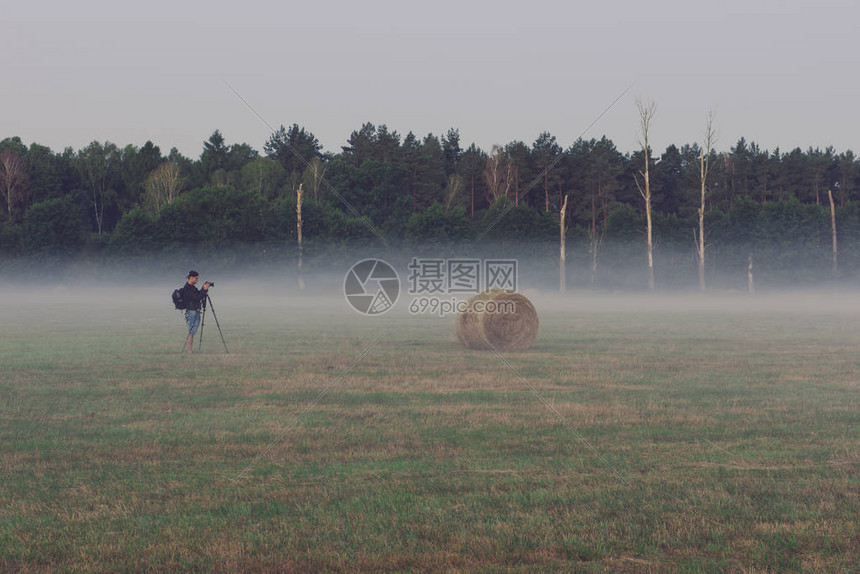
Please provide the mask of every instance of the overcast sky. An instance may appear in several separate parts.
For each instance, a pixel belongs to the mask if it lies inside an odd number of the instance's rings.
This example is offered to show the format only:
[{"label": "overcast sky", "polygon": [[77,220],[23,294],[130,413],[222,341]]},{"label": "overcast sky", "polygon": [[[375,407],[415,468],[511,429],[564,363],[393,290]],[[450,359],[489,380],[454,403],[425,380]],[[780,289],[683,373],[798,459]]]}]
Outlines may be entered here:
[{"label": "overcast sky", "polygon": [[[519,139],[531,144],[541,131],[549,131],[566,147],[578,137],[610,137],[625,153],[638,147],[636,97],[658,104],[651,131],[652,147],[660,153],[667,145],[701,142],[708,110],[715,109],[719,151],[729,149],[742,136],[768,149],[832,145],[857,152],[860,123],[860,8],[857,1],[621,1],[617,2],[449,1],[192,2],[40,1],[5,3],[0,18],[0,139],[13,135],[60,150],[67,146],[79,148],[94,140],[141,145],[149,138],[166,153],[172,146],[195,159],[212,131],[220,129],[229,143],[244,142],[261,151],[270,129],[227,87],[229,83],[271,126],[298,124],[312,131],[328,151],[339,151],[349,134],[367,121],[422,136],[458,127],[464,147],[473,141],[485,149]],[[585,131],[633,82],[633,87],[592,127]]]}]

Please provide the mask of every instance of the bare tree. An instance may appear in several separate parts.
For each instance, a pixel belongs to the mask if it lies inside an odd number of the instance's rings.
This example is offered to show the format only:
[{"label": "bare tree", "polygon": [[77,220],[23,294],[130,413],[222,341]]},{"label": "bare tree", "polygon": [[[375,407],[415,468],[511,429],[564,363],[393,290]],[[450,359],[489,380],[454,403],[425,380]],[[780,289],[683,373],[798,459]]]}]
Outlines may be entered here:
[{"label": "bare tree", "polygon": [[835,205],[833,197],[832,190],[828,189],[828,196],[830,207],[831,220],[832,238],[832,272],[834,279],[838,274],[838,260],[837,237],[837,233],[835,209]]},{"label": "bare tree", "polygon": [[644,103],[641,99],[637,99],[637,106],[640,118],[641,138],[640,142],[644,155],[644,171],[639,172],[642,182],[636,177],[636,184],[644,200],[646,216],[648,280],[649,289],[653,291],[655,287],[654,265],[653,258],[653,240],[651,202],[649,140],[650,125],[656,110],[656,102]]},{"label": "bare tree", "polygon": [[748,283],[748,292],[751,296],[755,294],[755,287],[753,271],[753,254],[749,252],[748,261],[747,273]]},{"label": "bare tree", "polygon": [[559,289],[563,294],[566,290],[566,253],[565,234],[566,213],[568,202],[568,196],[566,193],[560,212],[560,260]]},{"label": "bare tree", "polygon": [[700,290],[705,290],[706,286],[705,279],[705,239],[704,220],[707,186],[707,179],[709,171],[709,162],[712,148],[716,138],[716,132],[713,126],[713,122],[714,112],[709,112],[707,118],[706,124],[704,145],[700,151],[700,205],[698,209],[698,232],[694,234],[696,242],[698,268],[699,286]]},{"label": "bare tree", "polygon": [[504,157],[504,149],[497,145],[494,145],[485,166],[484,175],[487,185],[488,200],[491,204],[503,197],[507,197],[513,180],[513,166],[512,162]]},{"label": "bare tree", "polygon": [[149,174],[145,182],[145,192],[144,203],[158,214],[161,208],[172,202],[180,193],[183,185],[180,168],[177,164],[171,161],[165,161]]},{"label": "bare tree", "polygon": [[299,282],[300,291],[304,289],[304,281],[302,273],[303,261],[302,225],[303,227],[302,211],[303,183],[300,183],[297,189],[296,207],[297,227],[298,268]]},{"label": "bare tree", "polygon": [[[598,227],[597,222],[596,200],[594,194],[591,195],[591,223],[588,230],[589,242],[589,252],[591,256],[591,269],[590,280],[591,284],[595,284],[598,265],[598,254],[603,238],[603,234],[605,227],[605,221],[603,226]],[[603,197],[602,183],[599,183],[599,196]],[[605,198],[604,201],[604,212],[606,211],[605,206]]]},{"label": "bare tree", "polygon": [[9,220],[15,222],[18,218],[19,212],[16,208],[21,207],[21,213],[27,201],[28,183],[25,161],[19,154],[11,150],[5,150],[0,155],[0,191],[5,199]]}]

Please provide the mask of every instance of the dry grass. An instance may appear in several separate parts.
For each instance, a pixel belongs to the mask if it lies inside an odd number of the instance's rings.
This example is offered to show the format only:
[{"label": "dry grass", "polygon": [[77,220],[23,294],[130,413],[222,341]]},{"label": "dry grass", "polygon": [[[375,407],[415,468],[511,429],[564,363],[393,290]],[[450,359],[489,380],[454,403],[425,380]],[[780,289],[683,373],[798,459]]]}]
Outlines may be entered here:
[{"label": "dry grass", "polygon": [[[860,445],[855,351],[860,341],[851,316],[714,314],[690,317],[680,313],[560,312],[542,319],[542,334],[530,352],[504,354],[515,374],[491,354],[470,352],[449,339],[450,322],[393,316],[385,326],[348,315],[343,322],[318,323],[319,308],[280,315],[218,305],[231,353],[224,355],[213,331],[202,354],[183,358],[164,337],[178,326],[146,307],[128,319],[137,326],[132,333],[106,330],[102,320],[80,321],[74,336],[60,316],[38,340],[32,324],[12,325],[0,339],[0,360],[8,367],[0,385],[0,463],[7,478],[0,486],[0,569],[35,572],[60,570],[253,571],[363,570],[368,571],[850,571],[859,561]],[[345,375],[349,365],[388,324],[393,330]],[[602,461],[531,392],[524,380],[602,457]],[[626,487],[605,465],[609,464],[630,484]]]}]

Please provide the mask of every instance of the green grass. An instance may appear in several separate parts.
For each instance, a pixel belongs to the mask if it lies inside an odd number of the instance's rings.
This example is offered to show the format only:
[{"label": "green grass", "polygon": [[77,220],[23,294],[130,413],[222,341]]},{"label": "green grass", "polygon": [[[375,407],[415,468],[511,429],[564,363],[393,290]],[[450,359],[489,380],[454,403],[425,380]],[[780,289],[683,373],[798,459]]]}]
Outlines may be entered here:
[{"label": "green grass", "polygon": [[[45,305],[34,314],[5,302],[0,347],[0,570],[258,571],[262,570],[471,571],[854,571],[860,562],[860,398],[858,313],[733,312],[726,303],[723,311],[615,310],[575,297],[576,310],[540,309],[542,331],[532,351],[503,355],[517,376],[492,353],[467,351],[451,339],[451,320],[387,316],[377,320],[361,318],[334,298],[327,308],[284,298],[265,310],[218,299],[218,313],[231,352],[225,355],[213,323],[207,322],[203,354],[182,357],[182,322],[160,300],[125,308],[118,303]],[[388,325],[392,329],[291,428],[297,418]],[[602,461],[529,390],[520,375],[602,456]]]}]

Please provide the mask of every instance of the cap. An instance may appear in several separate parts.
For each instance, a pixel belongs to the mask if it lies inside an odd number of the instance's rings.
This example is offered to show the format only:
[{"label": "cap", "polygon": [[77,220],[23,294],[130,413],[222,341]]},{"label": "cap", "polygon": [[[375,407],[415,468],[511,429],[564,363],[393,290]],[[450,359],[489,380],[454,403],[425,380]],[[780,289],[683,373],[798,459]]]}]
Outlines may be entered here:
[{"label": "cap", "polygon": [[200,274],[196,271],[192,270],[188,272],[188,277],[198,277],[199,275]]}]

